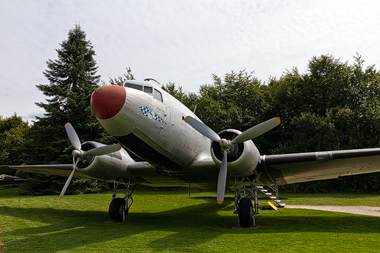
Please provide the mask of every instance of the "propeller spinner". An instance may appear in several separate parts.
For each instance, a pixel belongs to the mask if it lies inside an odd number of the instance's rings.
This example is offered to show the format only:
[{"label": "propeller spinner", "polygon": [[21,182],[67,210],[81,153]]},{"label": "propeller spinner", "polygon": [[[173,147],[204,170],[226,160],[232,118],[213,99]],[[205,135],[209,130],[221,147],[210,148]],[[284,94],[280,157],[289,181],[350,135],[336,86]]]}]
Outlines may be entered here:
[{"label": "propeller spinner", "polygon": [[[70,141],[74,148],[72,152],[73,158],[73,169],[64,186],[60,194],[61,199],[64,195],[71,181],[78,163],[81,160],[86,156],[99,156],[108,154],[120,150],[121,148],[120,144],[116,144],[98,147],[90,150],[86,151],[81,150],[81,146],[82,146],[79,138],[75,130],[71,124],[67,123],[65,126],[66,131]],[[76,163],[75,161],[75,156],[77,159]]]},{"label": "propeller spinner", "polygon": [[266,121],[251,128],[245,131],[237,136],[232,140],[221,139],[214,131],[204,124],[191,116],[187,116],[184,120],[199,132],[213,141],[218,142],[223,152],[223,157],[221,167],[219,171],[217,186],[217,201],[219,204],[223,203],[224,199],[225,190],[227,174],[227,155],[228,151],[232,144],[242,143],[257,137],[263,134],[272,129],[280,124],[280,119],[276,117]]}]

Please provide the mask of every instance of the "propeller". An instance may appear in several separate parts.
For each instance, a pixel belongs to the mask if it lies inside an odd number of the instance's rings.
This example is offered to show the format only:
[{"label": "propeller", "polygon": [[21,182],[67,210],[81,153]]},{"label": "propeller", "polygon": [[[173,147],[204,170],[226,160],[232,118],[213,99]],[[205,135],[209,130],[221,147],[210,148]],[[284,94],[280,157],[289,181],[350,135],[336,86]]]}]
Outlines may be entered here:
[{"label": "propeller", "polygon": [[[99,156],[108,154],[120,150],[121,148],[120,144],[116,144],[98,147],[90,150],[86,151],[81,150],[81,143],[79,138],[75,130],[71,124],[67,123],[65,126],[66,131],[70,141],[75,150],[72,151],[73,159],[73,169],[64,186],[60,194],[61,199],[64,195],[71,181],[78,163],[78,162],[86,156]],[[77,159],[76,163],[75,161],[75,156]]]},{"label": "propeller", "polygon": [[280,119],[276,117],[254,126],[235,137],[232,141],[220,138],[214,131],[204,124],[191,116],[186,116],[185,121],[189,124],[195,129],[202,134],[212,140],[219,143],[223,152],[223,157],[221,167],[219,171],[217,186],[217,201],[219,204],[223,203],[226,183],[227,171],[227,157],[228,149],[234,144],[239,144],[257,137],[265,133],[280,124]]}]

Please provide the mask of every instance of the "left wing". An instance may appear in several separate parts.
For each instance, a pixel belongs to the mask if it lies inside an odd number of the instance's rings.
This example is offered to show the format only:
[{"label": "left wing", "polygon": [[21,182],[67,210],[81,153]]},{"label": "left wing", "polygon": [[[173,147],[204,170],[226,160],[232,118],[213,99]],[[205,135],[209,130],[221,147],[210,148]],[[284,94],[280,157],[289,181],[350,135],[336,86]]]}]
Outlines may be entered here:
[{"label": "left wing", "polygon": [[328,179],[338,178],[342,176],[346,176],[376,172],[380,172],[380,148],[374,148],[370,149],[361,149],[334,151],[315,152],[262,156],[259,167],[262,172],[260,181],[265,184],[276,184],[280,185]]},{"label": "left wing", "polygon": [[[69,176],[71,172],[73,169],[73,164],[51,164],[47,165],[18,165],[0,166],[0,171],[4,173],[9,173],[3,171],[12,171],[16,170],[35,173],[42,173],[51,175],[68,176]],[[77,171],[75,175],[79,177],[90,178],[94,179],[94,177],[91,177],[79,171]]]}]

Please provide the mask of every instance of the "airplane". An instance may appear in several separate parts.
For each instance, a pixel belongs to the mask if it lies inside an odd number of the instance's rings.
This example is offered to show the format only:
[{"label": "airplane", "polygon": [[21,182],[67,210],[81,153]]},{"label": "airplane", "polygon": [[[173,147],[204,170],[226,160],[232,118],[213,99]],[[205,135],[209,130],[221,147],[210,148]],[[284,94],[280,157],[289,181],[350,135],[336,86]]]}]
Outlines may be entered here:
[{"label": "airplane", "polygon": [[[91,97],[91,109],[102,126],[116,140],[118,144],[106,145],[91,141],[81,142],[72,125],[68,123],[64,126],[73,147],[73,164],[1,166],[3,167],[26,171],[69,176],[59,197],[63,196],[73,176],[114,181],[112,200],[109,206],[109,217],[116,222],[124,222],[133,202],[132,194],[136,185],[145,185],[157,187],[166,186],[198,186],[217,191],[217,203],[223,203],[226,188],[233,188],[235,192],[235,212],[238,216],[239,227],[251,227],[258,212],[257,193],[261,186],[274,186],[318,180],[330,179],[339,177],[380,171],[380,148],[315,152],[273,155],[262,155],[252,140],[279,125],[280,119],[275,117],[242,132],[234,129],[226,129],[217,133],[208,127],[188,108],[160,87],[156,80],[149,78],[142,81],[128,80],[121,86],[112,85],[96,88]],[[142,162],[137,162],[132,159],[128,152],[132,153],[142,159]],[[119,192],[124,192],[125,197],[116,197]]]},{"label": "airplane", "polygon": [[26,178],[21,177],[17,175],[17,173],[21,172],[22,171],[17,171],[16,170],[16,175],[0,174],[0,183],[5,183],[10,184],[14,183],[16,184],[21,183],[28,182],[28,179]]}]

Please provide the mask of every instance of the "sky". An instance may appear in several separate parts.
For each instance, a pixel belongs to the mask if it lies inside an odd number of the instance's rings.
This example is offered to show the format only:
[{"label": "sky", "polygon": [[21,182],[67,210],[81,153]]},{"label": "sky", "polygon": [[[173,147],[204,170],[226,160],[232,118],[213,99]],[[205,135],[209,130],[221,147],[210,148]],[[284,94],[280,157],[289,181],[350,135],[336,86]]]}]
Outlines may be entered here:
[{"label": "sky", "polygon": [[46,102],[47,98],[35,86],[39,84],[49,84],[42,72],[47,69],[46,61],[58,59],[56,49],[60,49],[60,43],[68,38],[68,31],[79,23],[94,47],[96,54],[95,58],[101,79],[107,83],[109,79],[124,75],[129,66],[136,79],[153,78],[163,84],[173,82],[187,92],[197,92],[201,85],[212,83],[212,75],[222,76],[233,71],[246,70],[263,82],[267,82],[271,76],[278,78],[287,71],[297,67],[301,73],[305,73],[310,59],[314,56],[329,54],[344,61],[352,63],[357,52],[365,60],[364,66],[375,65],[376,69],[380,69],[380,1],[358,0],[314,0],[254,0],[124,0],[0,0],[0,116],[4,119],[15,114],[32,123],[36,116],[43,116],[44,110],[35,105],[35,102]]}]

